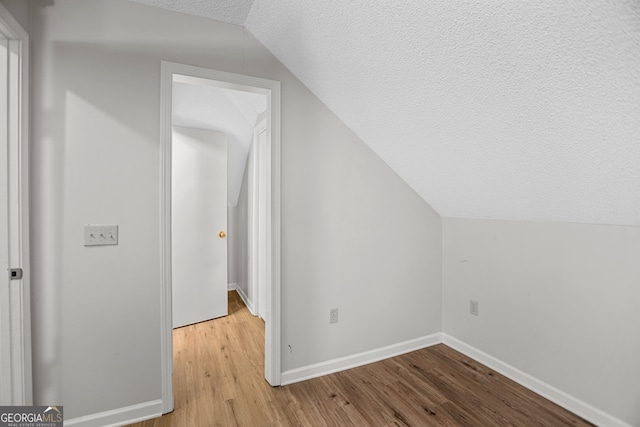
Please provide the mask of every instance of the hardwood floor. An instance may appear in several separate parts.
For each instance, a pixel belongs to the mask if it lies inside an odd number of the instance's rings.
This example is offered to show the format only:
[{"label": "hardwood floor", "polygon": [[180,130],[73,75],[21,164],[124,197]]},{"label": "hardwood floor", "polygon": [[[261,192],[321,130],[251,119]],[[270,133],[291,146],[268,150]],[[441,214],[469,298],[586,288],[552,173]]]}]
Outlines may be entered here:
[{"label": "hardwood floor", "polygon": [[482,365],[444,345],[438,345],[383,361],[295,384],[273,388],[264,380],[264,322],[251,315],[236,292],[229,292],[229,316],[174,330],[174,382],[175,412],[131,426],[137,427],[258,426],[546,426],[587,426],[591,424]]}]

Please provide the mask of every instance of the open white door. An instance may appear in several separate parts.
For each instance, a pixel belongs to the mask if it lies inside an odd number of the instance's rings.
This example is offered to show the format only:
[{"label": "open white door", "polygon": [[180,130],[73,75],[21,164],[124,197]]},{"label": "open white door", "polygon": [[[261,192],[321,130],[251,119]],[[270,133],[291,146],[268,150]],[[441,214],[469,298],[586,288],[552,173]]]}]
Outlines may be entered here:
[{"label": "open white door", "polygon": [[172,140],[172,283],[173,305],[173,328],[179,327],[227,315],[227,243],[226,239],[227,217],[227,136],[219,132],[178,127],[174,127]]},{"label": "open white door", "polygon": [[28,230],[28,83],[28,35],[0,3],[0,122],[4,123],[0,129],[0,406],[32,405],[31,352],[30,301]]}]

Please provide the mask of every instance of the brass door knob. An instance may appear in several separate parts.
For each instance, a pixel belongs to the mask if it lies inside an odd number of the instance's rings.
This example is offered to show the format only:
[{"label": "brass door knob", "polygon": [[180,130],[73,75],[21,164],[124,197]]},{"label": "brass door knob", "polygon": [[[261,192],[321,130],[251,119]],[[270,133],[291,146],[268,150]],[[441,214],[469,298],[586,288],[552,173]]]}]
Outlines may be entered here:
[{"label": "brass door knob", "polygon": [[224,231],[220,231],[218,235],[220,238],[224,238],[226,237],[226,233]]}]

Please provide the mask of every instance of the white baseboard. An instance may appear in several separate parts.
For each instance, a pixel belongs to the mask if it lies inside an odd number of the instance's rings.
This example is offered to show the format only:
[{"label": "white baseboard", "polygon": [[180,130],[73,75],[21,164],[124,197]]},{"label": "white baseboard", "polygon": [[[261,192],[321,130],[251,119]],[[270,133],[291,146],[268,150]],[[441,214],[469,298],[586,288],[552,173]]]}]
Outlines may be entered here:
[{"label": "white baseboard", "polygon": [[91,427],[113,427],[122,426],[161,416],[162,414],[162,399],[156,400],[113,410],[67,420],[64,420],[64,426]]},{"label": "white baseboard", "polygon": [[[281,376],[281,384],[286,385],[364,365],[442,343],[479,362],[590,422],[602,427],[633,427],[633,426],[606,413],[494,357],[453,337],[443,333],[436,333],[430,335],[381,348],[283,372]],[[88,427],[114,427],[126,425],[161,416],[162,412],[162,400],[158,399],[144,403],[64,421],[65,426]],[[241,289],[236,290],[249,307]]]},{"label": "white baseboard", "polygon": [[590,422],[599,426],[614,427],[634,427],[550,385],[467,344],[455,338],[443,333],[442,338],[444,344],[456,350],[494,370],[534,392],[579,416]]},{"label": "white baseboard", "polygon": [[257,316],[257,313],[254,309],[253,303],[248,297],[243,290],[243,289],[236,284],[236,292],[238,293],[252,315]]},{"label": "white baseboard", "polygon": [[234,282],[230,283],[228,283],[228,291],[232,291],[236,290],[237,292],[238,288],[238,284]]},{"label": "white baseboard", "polygon": [[281,384],[286,385],[357,367],[417,350],[435,345],[442,342],[442,338],[440,332],[430,335],[373,350],[352,355],[282,372],[281,377]]}]

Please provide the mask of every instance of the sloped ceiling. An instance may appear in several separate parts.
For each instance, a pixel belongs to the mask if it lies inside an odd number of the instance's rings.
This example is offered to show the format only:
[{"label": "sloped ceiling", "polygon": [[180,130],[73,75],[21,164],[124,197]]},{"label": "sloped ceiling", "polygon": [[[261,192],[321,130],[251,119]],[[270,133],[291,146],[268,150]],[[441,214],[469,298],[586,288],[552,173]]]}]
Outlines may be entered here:
[{"label": "sloped ceiling", "polygon": [[228,175],[228,206],[237,206],[248,154],[258,116],[266,110],[266,96],[258,94],[210,86],[173,81],[172,108],[172,124],[178,126],[222,132],[227,135],[228,159],[227,167]]},{"label": "sloped ceiling", "polygon": [[159,7],[179,12],[216,20],[238,25],[243,25],[252,6],[253,0],[130,0],[135,2]]},{"label": "sloped ceiling", "polygon": [[[242,24],[255,36],[436,210],[443,216],[555,221],[640,226],[640,1],[599,2],[538,0],[534,1],[368,1],[254,0]],[[205,6],[213,2],[201,1],[204,16],[229,22],[223,14],[213,16]],[[196,1],[175,1],[170,3],[195,6]],[[231,0],[217,4],[237,5]],[[247,1],[238,3],[246,9]]]}]

